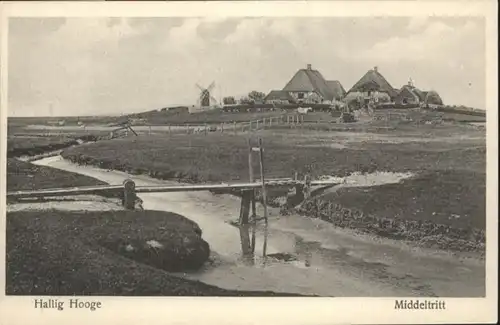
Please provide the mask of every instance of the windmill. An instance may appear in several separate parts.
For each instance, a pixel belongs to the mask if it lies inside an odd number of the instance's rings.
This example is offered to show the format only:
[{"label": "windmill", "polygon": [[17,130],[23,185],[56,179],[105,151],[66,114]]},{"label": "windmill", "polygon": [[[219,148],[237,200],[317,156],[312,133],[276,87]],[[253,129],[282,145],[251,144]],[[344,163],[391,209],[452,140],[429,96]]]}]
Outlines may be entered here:
[{"label": "windmill", "polygon": [[217,102],[216,98],[211,94],[211,93],[215,86],[215,82],[212,82],[209,86],[205,88],[200,86],[201,85],[197,84],[196,85],[200,91],[199,99],[198,100],[198,105],[203,109],[208,108],[213,105],[211,104],[216,104]]}]

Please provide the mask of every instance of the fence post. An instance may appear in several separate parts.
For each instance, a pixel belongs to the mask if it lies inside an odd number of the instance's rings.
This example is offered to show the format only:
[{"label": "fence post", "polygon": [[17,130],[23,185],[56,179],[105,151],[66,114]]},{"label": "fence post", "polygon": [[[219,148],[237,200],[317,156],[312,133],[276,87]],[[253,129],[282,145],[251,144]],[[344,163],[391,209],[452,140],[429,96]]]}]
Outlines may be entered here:
[{"label": "fence post", "polygon": [[256,120],[256,129],[258,132],[259,128],[259,120]]},{"label": "fence post", "polygon": [[224,123],[221,123],[221,133],[225,132],[224,131]]},{"label": "fence post", "polygon": [[272,127],[272,122],[273,118],[271,117],[269,121],[269,126]]},{"label": "fence post", "polygon": [[135,188],[135,183],[134,181],[130,179],[126,179],[123,183],[124,189],[123,206],[128,210],[134,210],[135,206],[136,195]]},{"label": "fence post", "polygon": [[263,255],[264,258],[268,257],[267,256],[267,250],[268,228],[268,222],[267,199],[267,192],[265,182],[265,177],[264,172],[265,174],[264,159],[264,153],[262,140],[263,139],[259,138],[259,146],[260,168],[260,173],[262,185],[262,195],[264,214],[264,219],[265,223],[264,232]]},{"label": "fence post", "polygon": [[207,135],[207,124],[205,124],[204,129],[205,135]]},{"label": "fence post", "polygon": [[236,121],[233,121],[233,126],[234,134],[238,133],[237,132],[236,125]]}]

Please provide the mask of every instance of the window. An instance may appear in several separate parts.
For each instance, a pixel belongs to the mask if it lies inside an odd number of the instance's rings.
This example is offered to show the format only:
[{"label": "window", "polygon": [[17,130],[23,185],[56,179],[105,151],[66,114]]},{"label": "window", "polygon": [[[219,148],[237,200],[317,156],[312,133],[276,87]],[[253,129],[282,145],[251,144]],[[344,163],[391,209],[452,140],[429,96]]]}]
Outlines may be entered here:
[{"label": "window", "polygon": [[298,99],[304,99],[304,93],[298,93]]}]

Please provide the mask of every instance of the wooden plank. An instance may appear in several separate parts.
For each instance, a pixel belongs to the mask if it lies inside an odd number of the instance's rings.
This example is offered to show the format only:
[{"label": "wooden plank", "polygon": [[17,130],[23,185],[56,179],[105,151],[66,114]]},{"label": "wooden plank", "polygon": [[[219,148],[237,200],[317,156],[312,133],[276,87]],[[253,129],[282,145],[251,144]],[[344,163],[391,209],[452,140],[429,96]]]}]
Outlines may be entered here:
[{"label": "wooden plank", "polygon": [[11,192],[7,193],[7,197],[17,199],[24,198],[39,197],[62,196],[93,194],[101,192],[114,192],[118,193],[123,191],[123,185],[106,185],[102,186],[94,186],[74,188],[61,188],[49,189],[30,191],[21,191]]}]

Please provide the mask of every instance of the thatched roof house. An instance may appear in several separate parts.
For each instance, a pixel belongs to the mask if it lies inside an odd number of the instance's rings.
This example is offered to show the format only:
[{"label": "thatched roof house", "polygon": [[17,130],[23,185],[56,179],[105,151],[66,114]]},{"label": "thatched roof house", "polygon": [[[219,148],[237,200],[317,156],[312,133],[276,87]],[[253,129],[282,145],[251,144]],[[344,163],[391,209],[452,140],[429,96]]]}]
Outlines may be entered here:
[{"label": "thatched roof house", "polygon": [[411,104],[419,104],[421,100],[420,98],[414,90],[410,87],[406,85],[405,84],[399,91],[395,99],[396,104],[400,104],[404,105]]},{"label": "thatched roof house", "polygon": [[333,99],[338,100],[340,100],[345,96],[346,92],[346,91],[340,82],[341,81],[335,80],[331,80],[327,81],[327,85],[328,85],[333,95]]},{"label": "thatched roof house", "polygon": [[306,69],[302,69],[298,70],[288,83],[284,86],[283,90],[289,93],[297,102],[314,103],[332,102],[336,99],[342,98],[345,93],[345,91],[339,81],[327,81],[318,70],[314,70],[310,64],[308,64]]},{"label": "thatched roof house", "polygon": [[394,100],[395,100],[396,104],[408,105],[409,104],[419,104],[424,102],[427,93],[420,90],[414,86],[411,78],[407,85],[402,86]]},{"label": "thatched roof house", "polygon": [[265,104],[266,103],[283,103],[285,104],[290,103],[294,103],[295,101],[293,97],[289,94],[289,92],[281,90],[272,90],[264,99]]},{"label": "thatched roof house", "polygon": [[398,93],[378,70],[379,68],[375,67],[368,71],[359,81],[354,84],[347,94],[358,93],[364,94],[371,95],[372,92],[379,93],[384,93],[388,95],[392,99],[396,97]]},{"label": "thatched roof house", "polygon": [[443,105],[443,102],[439,94],[435,91],[432,90],[428,92],[427,93],[424,100],[425,104],[432,105]]},{"label": "thatched roof house", "polygon": [[443,101],[439,95],[436,91],[422,91],[417,88],[413,85],[413,81],[410,79],[407,85],[402,86],[402,87],[398,92],[398,94],[395,99],[396,104],[404,105],[413,104],[422,104],[439,105],[443,105]]}]

